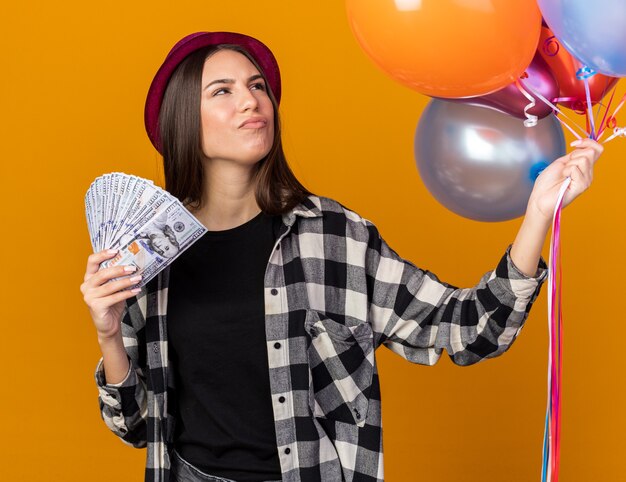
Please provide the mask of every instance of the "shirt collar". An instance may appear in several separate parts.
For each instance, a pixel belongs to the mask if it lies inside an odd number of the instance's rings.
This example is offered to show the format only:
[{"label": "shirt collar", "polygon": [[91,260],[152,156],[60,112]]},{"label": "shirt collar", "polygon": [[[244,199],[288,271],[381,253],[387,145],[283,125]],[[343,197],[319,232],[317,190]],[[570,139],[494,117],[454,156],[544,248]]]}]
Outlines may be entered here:
[{"label": "shirt collar", "polygon": [[290,227],[295,222],[296,216],[299,216],[307,218],[322,217],[321,205],[319,197],[311,194],[299,204],[293,208],[290,212],[283,214],[283,222]]}]

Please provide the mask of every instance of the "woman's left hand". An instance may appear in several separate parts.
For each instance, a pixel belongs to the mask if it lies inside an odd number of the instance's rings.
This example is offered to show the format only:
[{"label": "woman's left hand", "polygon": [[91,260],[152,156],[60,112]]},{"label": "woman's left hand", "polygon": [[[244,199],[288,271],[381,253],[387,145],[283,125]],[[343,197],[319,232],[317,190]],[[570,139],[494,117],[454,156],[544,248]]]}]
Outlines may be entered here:
[{"label": "woman's left hand", "polygon": [[553,161],[537,178],[528,203],[528,210],[533,209],[548,219],[552,219],[559,191],[565,179],[571,176],[571,182],[565,193],[562,206],[566,206],[582,193],[590,187],[593,177],[593,166],[604,150],[602,145],[591,139],[584,139],[572,143],[576,148],[568,154]]}]

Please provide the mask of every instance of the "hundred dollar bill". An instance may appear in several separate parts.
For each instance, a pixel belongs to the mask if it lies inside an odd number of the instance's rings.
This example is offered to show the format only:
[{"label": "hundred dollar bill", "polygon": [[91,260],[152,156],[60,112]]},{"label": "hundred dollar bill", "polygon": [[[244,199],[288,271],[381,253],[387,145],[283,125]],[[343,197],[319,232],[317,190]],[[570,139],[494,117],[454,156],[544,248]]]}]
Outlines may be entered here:
[{"label": "hundred dollar bill", "polygon": [[133,229],[120,238],[112,248],[119,250],[118,254],[112,259],[102,263],[101,268],[119,265],[134,265],[138,269],[130,276],[143,275],[141,282],[133,287],[142,287],[152,279],[162,270],[169,265],[186,249],[201,236],[206,233],[206,229],[177,199],[167,205],[157,216],[151,216],[148,222]]},{"label": "hundred dollar bill", "polygon": [[133,231],[149,223],[152,219],[157,217],[163,213],[169,206],[172,202],[174,198],[166,192],[160,189],[156,190],[147,188],[139,198],[143,204],[136,211],[133,216],[123,220],[119,227],[118,234],[113,237],[112,242],[108,245],[113,246],[118,244],[120,240],[133,233]]},{"label": "hundred dollar bill", "polygon": [[[150,181],[121,173],[109,173],[101,176],[94,181],[88,190],[85,201],[86,213],[92,246],[95,252],[108,248],[116,244],[120,237],[130,231],[132,227],[146,223],[151,215],[156,214],[160,205],[169,200],[175,199],[168,193],[155,185]],[[132,187],[132,191],[126,188],[126,184]]]}]

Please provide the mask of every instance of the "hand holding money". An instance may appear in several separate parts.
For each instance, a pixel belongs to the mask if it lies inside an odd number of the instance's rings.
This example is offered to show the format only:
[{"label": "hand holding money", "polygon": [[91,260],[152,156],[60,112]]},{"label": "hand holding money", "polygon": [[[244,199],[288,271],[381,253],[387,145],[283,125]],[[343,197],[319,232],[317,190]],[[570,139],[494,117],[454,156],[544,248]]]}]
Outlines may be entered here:
[{"label": "hand holding money", "polygon": [[92,183],[85,196],[86,216],[94,254],[89,257],[81,289],[98,334],[98,339],[103,356],[102,365],[107,383],[120,383],[129,375],[129,362],[122,338],[121,323],[126,300],[136,295],[147,282],[154,277],[203,234],[207,231],[184,207],[177,199],[147,180],[120,173],[102,175]]},{"label": "hand holding money", "polygon": [[124,308],[125,300],[134,296],[139,292],[141,288],[133,288],[141,279],[141,275],[132,274],[137,268],[122,265],[101,269],[99,265],[119,254],[114,250],[104,250],[89,256],[83,284],[81,286],[81,291],[88,307],[98,334],[99,340],[111,339],[119,336],[121,318]]},{"label": "hand holding money", "polygon": [[[183,205],[180,201],[148,180],[121,173],[111,173],[99,177],[92,183],[85,196],[86,216],[94,253],[107,249],[114,249],[119,252],[109,259],[103,260],[101,268],[116,266],[135,266],[135,275],[143,276],[135,286],[140,287],[145,285],[202,235],[207,231]],[[129,278],[131,273],[120,273]]]}]

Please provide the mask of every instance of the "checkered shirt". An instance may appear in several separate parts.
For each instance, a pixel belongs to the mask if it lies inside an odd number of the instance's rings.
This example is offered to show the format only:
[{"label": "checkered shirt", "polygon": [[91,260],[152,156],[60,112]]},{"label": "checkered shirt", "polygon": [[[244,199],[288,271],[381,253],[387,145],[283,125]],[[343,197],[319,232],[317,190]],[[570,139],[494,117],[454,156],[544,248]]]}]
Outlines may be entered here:
[{"label": "checkered shirt", "polygon": [[[508,248],[495,270],[485,274],[474,288],[460,289],[442,282],[434,275],[399,257],[384,241],[373,224],[331,199],[311,195],[283,217],[283,224],[266,269],[264,285],[266,337],[271,392],[278,450],[283,482],[370,482],[383,481],[381,399],[375,351],[381,344],[413,363],[434,365],[445,349],[455,364],[467,365],[500,355],[508,349],[519,332],[548,272],[542,259],[535,277],[527,277],[513,265]],[[101,413],[105,424],[128,445],[147,448],[146,481],[169,482],[169,452],[173,446],[175,390],[172,370],[169,366],[166,322],[168,277],[167,268],[134,298],[128,301],[122,324],[123,340],[132,366],[126,378],[119,384],[106,384],[101,360],[96,371]]]}]

